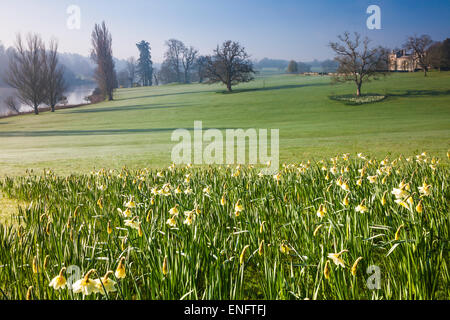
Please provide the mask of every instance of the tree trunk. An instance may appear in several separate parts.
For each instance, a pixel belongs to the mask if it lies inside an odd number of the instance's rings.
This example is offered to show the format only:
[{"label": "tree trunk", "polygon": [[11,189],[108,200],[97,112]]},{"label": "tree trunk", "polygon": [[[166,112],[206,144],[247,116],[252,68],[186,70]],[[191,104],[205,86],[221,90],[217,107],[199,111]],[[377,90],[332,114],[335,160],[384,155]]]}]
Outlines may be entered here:
[{"label": "tree trunk", "polygon": [[227,83],[227,86],[228,92],[232,92],[232,88],[231,83]]},{"label": "tree trunk", "polygon": [[113,96],[112,93],[108,93],[108,97],[109,101],[112,101],[113,100]]},{"label": "tree trunk", "polygon": [[37,104],[36,106],[35,104],[34,109],[35,115],[38,115],[39,113]]},{"label": "tree trunk", "polygon": [[55,105],[51,105],[51,112],[55,112]]},{"label": "tree trunk", "polygon": [[427,77],[427,70],[428,69],[424,68],[424,77]]},{"label": "tree trunk", "polygon": [[361,86],[362,84],[361,83],[357,83],[357,97],[360,97],[361,95]]}]

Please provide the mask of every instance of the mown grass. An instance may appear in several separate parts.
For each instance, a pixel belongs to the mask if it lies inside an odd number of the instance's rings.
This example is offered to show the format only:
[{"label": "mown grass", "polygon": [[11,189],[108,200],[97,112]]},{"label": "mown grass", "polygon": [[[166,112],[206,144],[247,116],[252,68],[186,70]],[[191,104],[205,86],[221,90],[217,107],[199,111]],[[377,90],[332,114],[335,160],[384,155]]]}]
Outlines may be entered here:
[{"label": "mown grass", "polygon": [[[450,299],[449,248],[450,230],[449,199],[449,160],[423,154],[408,158],[364,159],[360,156],[345,154],[318,162],[297,162],[285,165],[276,176],[259,175],[259,169],[244,167],[213,167],[195,168],[171,166],[158,172],[144,168],[137,171],[125,168],[118,171],[105,169],[82,175],[58,176],[49,170],[43,174],[4,178],[0,186],[2,191],[10,197],[31,202],[16,218],[21,228],[2,225],[0,231],[0,296],[4,299],[318,299]],[[48,285],[63,267],[77,266],[82,272],[71,280],[77,280],[92,269],[97,270],[89,276],[95,279],[117,268],[123,258],[126,272],[124,279],[109,275],[117,290],[104,296],[93,289],[88,296],[66,288],[55,290]],[[380,289],[370,289],[365,283],[371,275],[365,272],[370,265],[380,267]],[[341,253],[338,260],[328,258],[331,253]],[[129,227],[125,223],[133,218],[137,225]],[[67,278],[75,275],[64,271],[62,275]]]},{"label": "mown grass", "polygon": [[174,128],[193,128],[194,120],[202,120],[204,128],[264,128],[280,130],[280,163],[310,159],[318,159],[345,152],[365,152],[377,157],[416,153],[426,150],[442,157],[450,147],[450,72],[432,72],[426,79],[421,73],[397,74],[369,83],[363,87],[363,94],[374,94],[387,95],[386,99],[380,102],[358,106],[349,106],[337,101],[330,100],[329,96],[354,94],[355,89],[352,84],[332,85],[328,77],[285,75],[259,77],[253,82],[235,87],[234,94],[223,94],[224,87],[197,84],[183,85],[173,85],[145,88],[121,89],[116,92],[114,101],[74,109],[60,110],[55,113],[44,113],[38,116],[30,115],[0,119],[0,174],[24,175],[27,168],[40,172],[45,168],[50,168],[59,174],[86,173],[95,168],[105,167],[119,169],[125,165],[134,169],[145,167],[158,168],[170,163],[171,150],[175,144],[170,138]]}]

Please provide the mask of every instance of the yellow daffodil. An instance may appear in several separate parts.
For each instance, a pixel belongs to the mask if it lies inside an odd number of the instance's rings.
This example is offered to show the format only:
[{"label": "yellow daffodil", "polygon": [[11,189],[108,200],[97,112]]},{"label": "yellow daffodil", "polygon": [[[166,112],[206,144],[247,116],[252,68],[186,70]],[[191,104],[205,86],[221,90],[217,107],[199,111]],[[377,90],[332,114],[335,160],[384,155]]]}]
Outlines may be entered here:
[{"label": "yellow daffodil", "polygon": [[91,270],[87,272],[85,276],[81,279],[77,281],[72,285],[72,289],[74,293],[81,293],[86,296],[91,294],[92,293],[96,293],[99,291],[96,285],[95,281],[89,278],[91,274],[96,271],[92,268]]},{"label": "yellow daffodil", "polygon": [[102,197],[100,197],[97,202],[97,206],[98,205],[100,209],[103,209]]},{"label": "yellow daffodil", "polygon": [[225,206],[226,202],[225,194],[224,193],[221,199],[220,204],[223,206]]},{"label": "yellow daffodil", "polygon": [[177,216],[179,214],[178,205],[177,203],[175,206],[176,207],[171,208],[169,211],[170,214],[174,216]]},{"label": "yellow daffodil", "polygon": [[235,212],[239,212],[239,213],[243,211],[244,209],[241,203],[241,199],[238,199],[238,200],[235,205],[234,210],[235,208]]},{"label": "yellow daffodil", "polygon": [[351,269],[351,274],[354,276],[356,276],[357,267],[359,262],[363,259],[363,257],[359,257],[354,263]]},{"label": "yellow daffodil", "polygon": [[193,193],[193,191],[189,186],[185,189],[184,193],[187,195],[189,195]]},{"label": "yellow daffodil", "polygon": [[330,276],[329,261],[328,259],[325,264],[324,271],[323,271],[325,279],[327,279],[328,280]]},{"label": "yellow daffodil", "polygon": [[111,225],[111,221],[108,221],[107,229],[107,233],[110,234],[111,234],[113,230],[112,229]]},{"label": "yellow daffodil", "polygon": [[124,220],[125,224],[125,226],[127,226],[137,230],[139,230],[139,222],[136,221],[137,217],[134,217],[130,220]]},{"label": "yellow daffodil", "polygon": [[131,199],[130,201],[125,204],[126,209],[127,208],[131,208],[130,209],[136,208],[136,202],[135,204],[134,200]]},{"label": "yellow daffodil", "polygon": [[425,181],[421,187],[418,187],[420,194],[424,196],[429,196],[431,193],[432,185],[428,185]]},{"label": "yellow daffodil", "polygon": [[328,258],[329,258],[337,265],[343,267],[341,268],[345,268],[345,264],[343,260],[339,257],[345,252],[348,252],[348,250],[343,250],[338,253],[330,253],[328,254]]},{"label": "yellow daffodil", "polygon": [[105,295],[106,293],[113,292],[117,291],[116,286],[115,288],[116,282],[110,279],[109,280],[109,275],[113,274],[113,272],[112,271],[108,271],[104,276],[103,278],[94,280],[98,291],[102,294]]},{"label": "yellow daffodil", "polygon": [[126,274],[125,263],[125,259],[126,258],[122,257],[119,262],[119,264],[115,272],[115,274],[116,278],[120,279],[125,278]]},{"label": "yellow daffodil", "polygon": [[32,298],[32,292],[33,286],[30,286],[27,291],[26,296],[26,300],[31,300]]},{"label": "yellow daffodil", "polygon": [[264,224],[267,222],[263,221],[260,225],[260,233],[263,233],[264,229]]},{"label": "yellow daffodil", "polygon": [[327,211],[326,207],[322,204],[321,203],[317,212],[317,216],[320,218],[323,218],[327,212]]},{"label": "yellow daffodil", "polygon": [[342,204],[345,206],[348,206],[349,204],[349,193],[347,193],[343,200]]},{"label": "yellow daffodil", "polygon": [[284,243],[283,242],[280,246],[280,251],[285,254],[289,254],[290,250],[289,246]]},{"label": "yellow daffodil", "polygon": [[377,178],[376,174],[375,176],[367,176],[367,178],[371,184],[376,183],[377,179]]},{"label": "yellow daffodil", "polygon": [[176,227],[176,219],[175,221],[174,217],[169,218],[166,222],[166,224],[167,224],[171,227]]},{"label": "yellow daffodil", "polygon": [[416,211],[419,213],[422,213],[423,212],[423,208],[422,201],[421,199],[416,207]]},{"label": "yellow daffodil", "polygon": [[240,261],[239,259],[241,266],[244,263],[246,250],[249,248],[249,245],[246,245],[243,249],[240,256]]},{"label": "yellow daffodil", "polygon": [[382,206],[384,206],[386,203],[386,195],[387,191],[386,190],[383,194],[381,201]]},{"label": "yellow daffodil", "polygon": [[363,182],[362,178],[361,178],[357,180],[356,184],[359,186],[363,185],[362,184],[362,180]]},{"label": "yellow daffodil", "polygon": [[168,273],[168,260],[167,256],[166,256],[163,261],[163,265],[162,270],[163,275],[166,276]]},{"label": "yellow daffodil", "polygon": [[356,212],[364,213],[368,211],[368,209],[365,205],[365,199],[362,200],[362,201],[355,209]]},{"label": "yellow daffodil", "polygon": [[258,251],[258,253],[261,257],[263,255],[264,247],[264,241],[263,239],[260,243]]},{"label": "yellow daffodil", "polygon": [[65,288],[66,284],[66,280],[63,274],[66,269],[64,266],[60,271],[58,276],[55,277],[50,281],[49,285],[51,288],[52,286],[54,290],[57,290]]}]

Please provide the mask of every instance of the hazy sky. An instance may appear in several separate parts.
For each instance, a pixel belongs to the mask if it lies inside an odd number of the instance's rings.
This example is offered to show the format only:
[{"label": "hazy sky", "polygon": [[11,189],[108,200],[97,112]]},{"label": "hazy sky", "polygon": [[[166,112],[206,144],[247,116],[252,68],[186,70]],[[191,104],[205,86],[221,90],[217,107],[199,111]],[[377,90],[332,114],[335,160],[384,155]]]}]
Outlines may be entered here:
[{"label": "hazy sky", "polygon": [[[165,39],[176,38],[199,49],[201,53],[208,54],[220,43],[228,39],[241,41],[255,60],[265,57],[303,61],[331,58],[333,54],[327,46],[328,42],[344,31],[357,31],[372,38],[375,44],[381,44],[390,47],[400,46],[408,35],[427,33],[435,40],[442,40],[450,36],[450,0],[430,0],[426,1],[402,0],[371,1],[360,0],[159,0],[0,0],[0,41],[7,46],[12,45],[17,32],[38,32],[46,41],[52,36],[59,40],[61,52],[73,52],[87,55],[90,50],[90,34],[95,23],[105,20],[113,36],[113,55],[122,59],[137,54],[135,43],[143,39],[151,42],[153,61],[161,62],[163,58]],[[381,30],[369,30],[366,26],[366,21],[369,16],[366,12],[367,7],[373,4],[381,7]],[[81,29],[70,30],[67,26],[68,15],[67,8],[71,5],[78,5],[81,13]]]}]

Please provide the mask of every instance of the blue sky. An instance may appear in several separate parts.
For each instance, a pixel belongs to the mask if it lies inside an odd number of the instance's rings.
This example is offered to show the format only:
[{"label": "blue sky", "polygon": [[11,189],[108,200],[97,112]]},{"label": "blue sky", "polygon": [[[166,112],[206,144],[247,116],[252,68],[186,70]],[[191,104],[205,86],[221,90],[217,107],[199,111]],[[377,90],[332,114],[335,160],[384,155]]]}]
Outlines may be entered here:
[{"label": "blue sky", "polygon": [[[403,0],[368,1],[364,0],[246,0],[127,0],[0,0],[0,41],[7,46],[12,44],[17,32],[25,33],[32,31],[41,34],[45,40],[55,37],[59,42],[61,52],[74,52],[87,55],[90,49],[90,34],[95,23],[105,20],[112,33],[114,55],[119,58],[137,56],[136,42],[144,39],[150,42],[154,61],[162,62],[164,50],[164,41],[170,38],[176,38],[199,49],[201,53],[208,54],[221,42],[228,39],[241,41],[255,60],[265,57],[303,61],[309,61],[315,58],[319,59],[332,58],[333,55],[327,44],[343,31],[357,31],[373,39],[374,44],[381,44],[392,48],[400,46],[408,35],[428,33],[435,40],[442,40],[450,36],[450,0],[431,0],[427,1]],[[367,7],[374,4],[381,7],[381,30],[368,30],[365,22],[369,16],[366,12]],[[81,28],[77,30],[70,30],[65,26],[68,16],[66,12],[68,5],[78,5],[81,11]]]}]

